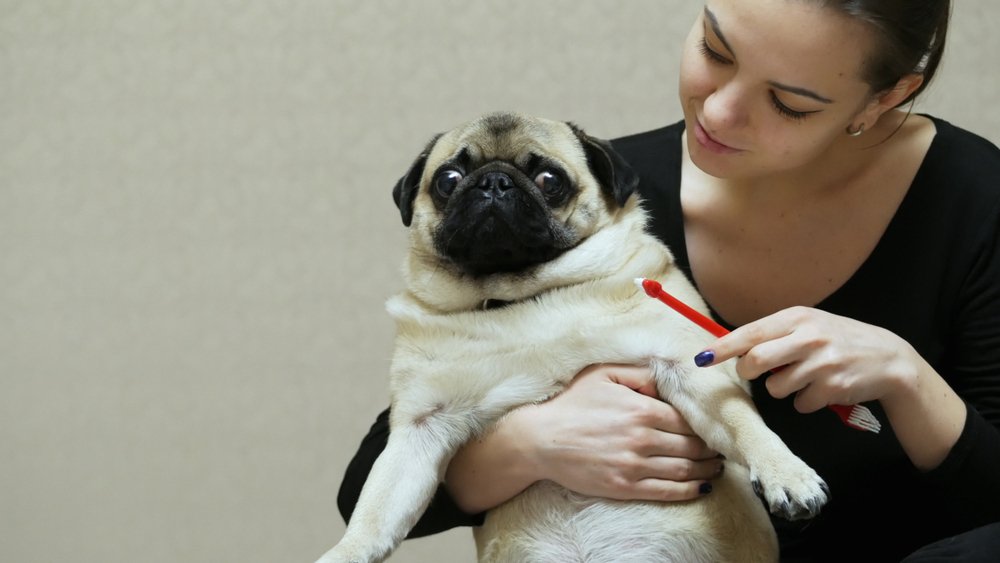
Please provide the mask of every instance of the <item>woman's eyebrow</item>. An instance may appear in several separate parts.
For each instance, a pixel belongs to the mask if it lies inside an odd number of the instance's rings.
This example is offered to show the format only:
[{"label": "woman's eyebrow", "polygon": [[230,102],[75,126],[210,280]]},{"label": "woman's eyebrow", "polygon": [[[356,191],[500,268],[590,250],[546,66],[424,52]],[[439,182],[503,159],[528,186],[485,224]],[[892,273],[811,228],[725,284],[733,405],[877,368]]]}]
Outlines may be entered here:
[{"label": "woman's eyebrow", "polygon": [[712,29],[715,34],[730,53],[734,53],[730,45],[721,31],[717,18],[711,10],[706,6],[704,9],[704,14]]},{"label": "woman's eyebrow", "polygon": [[[810,90],[799,87],[787,85],[773,81],[769,81],[768,84],[777,89],[798,95],[805,96],[826,104],[833,103],[833,100],[820,95]],[[730,53],[735,53],[722,32],[715,14],[706,6],[704,9],[704,15],[714,33]]]},{"label": "woman's eyebrow", "polygon": [[785,91],[794,94],[808,97],[823,103],[828,104],[833,103],[833,101],[814,92],[807,89],[783,84],[773,81],[768,81],[768,84],[777,89]]}]

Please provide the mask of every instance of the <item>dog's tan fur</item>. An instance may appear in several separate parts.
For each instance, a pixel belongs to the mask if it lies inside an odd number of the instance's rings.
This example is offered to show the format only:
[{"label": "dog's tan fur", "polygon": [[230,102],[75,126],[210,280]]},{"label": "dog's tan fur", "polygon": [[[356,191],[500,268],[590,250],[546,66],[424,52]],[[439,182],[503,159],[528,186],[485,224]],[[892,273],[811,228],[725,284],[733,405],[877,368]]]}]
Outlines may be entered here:
[{"label": "dog's tan fur", "polygon": [[[403,269],[407,290],[389,300],[387,307],[399,328],[391,370],[391,438],[374,466],[343,539],[319,561],[326,563],[381,561],[388,556],[422,514],[456,449],[515,407],[544,400],[560,392],[580,369],[595,363],[649,364],[662,398],[674,405],[709,446],[727,456],[726,473],[714,481],[714,492],[698,500],[676,503],[624,502],[582,497],[548,482],[537,483],[519,496],[489,512],[484,526],[475,530],[480,562],[776,561],[778,547],[766,511],[750,485],[753,481],[770,510],[790,517],[811,516],[826,500],[825,484],[759,418],[744,384],[729,365],[695,369],[690,359],[711,340],[700,329],[640,291],[632,281],[639,276],[658,280],[674,295],[703,312],[707,309],[698,293],[675,266],[669,249],[645,231],[646,217],[635,195],[619,206],[591,174],[579,132],[564,123],[504,113],[517,126],[497,136],[488,116],[444,134],[430,148],[413,203],[410,248]],[[539,152],[563,164],[579,192],[570,203],[551,211],[553,219],[575,235],[571,250],[528,271],[470,277],[441,258],[432,242],[441,217],[427,190],[437,166],[464,148],[475,153],[475,160],[523,161],[527,152]],[[506,307],[482,310],[486,298],[510,301]]]}]

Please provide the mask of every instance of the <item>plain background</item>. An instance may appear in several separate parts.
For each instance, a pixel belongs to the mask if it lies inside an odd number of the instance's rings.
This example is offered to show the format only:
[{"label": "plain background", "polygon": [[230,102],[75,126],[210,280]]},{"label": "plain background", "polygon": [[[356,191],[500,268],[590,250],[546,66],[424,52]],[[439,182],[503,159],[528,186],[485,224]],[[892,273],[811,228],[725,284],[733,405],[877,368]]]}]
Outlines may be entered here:
[{"label": "plain background", "polygon": [[[529,0],[451,1],[105,0],[94,2],[0,0],[0,560],[7,562],[312,562],[344,531],[334,500],[344,467],[376,414],[387,405],[386,376],[393,330],[382,304],[397,289],[405,232],[390,196],[392,186],[431,135],[488,110],[512,109],[576,122],[597,136],[608,137],[649,129],[680,119],[676,89],[679,46],[702,4],[688,0]],[[915,110],[934,113],[997,142],[1000,134],[997,21],[1000,7],[994,0],[957,0],[949,48],[939,80]],[[468,529],[405,543],[393,562],[461,562],[474,556]]]}]

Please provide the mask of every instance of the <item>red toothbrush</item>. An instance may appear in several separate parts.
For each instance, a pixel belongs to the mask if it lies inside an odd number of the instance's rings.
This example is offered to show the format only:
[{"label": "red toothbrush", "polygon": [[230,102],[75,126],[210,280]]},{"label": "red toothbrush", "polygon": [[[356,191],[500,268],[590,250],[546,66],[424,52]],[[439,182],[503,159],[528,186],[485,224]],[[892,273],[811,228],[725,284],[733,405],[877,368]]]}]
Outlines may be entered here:
[{"label": "red toothbrush", "polygon": [[[671,295],[664,290],[659,282],[644,278],[636,278],[635,283],[650,297],[656,298],[713,335],[719,337],[726,335],[729,331],[711,319]],[[881,423],[867,407],[859,405],[828,405],[829,409],[833,410],[846,425],[856,429],[878,433],[881,428]],[[777,368],[770,371],[774,372],[781,368]]]}]

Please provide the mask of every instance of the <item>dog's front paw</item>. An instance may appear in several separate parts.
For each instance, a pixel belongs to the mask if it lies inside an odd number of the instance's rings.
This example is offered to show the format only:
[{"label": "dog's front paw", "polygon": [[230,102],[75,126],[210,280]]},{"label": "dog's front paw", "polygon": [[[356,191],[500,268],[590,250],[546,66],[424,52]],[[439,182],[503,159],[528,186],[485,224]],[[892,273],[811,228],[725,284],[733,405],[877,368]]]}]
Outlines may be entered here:
[{"label": "dog's front paw", "polygon": [[787,520],[801,520],[815,517],[828,500],[830,495],[829,488],[820,476],[810,467],[794,455],[780,463],[762,467],[752,467],[750,471],[751,482],[755,493],[765,501],[771,513]]}]

